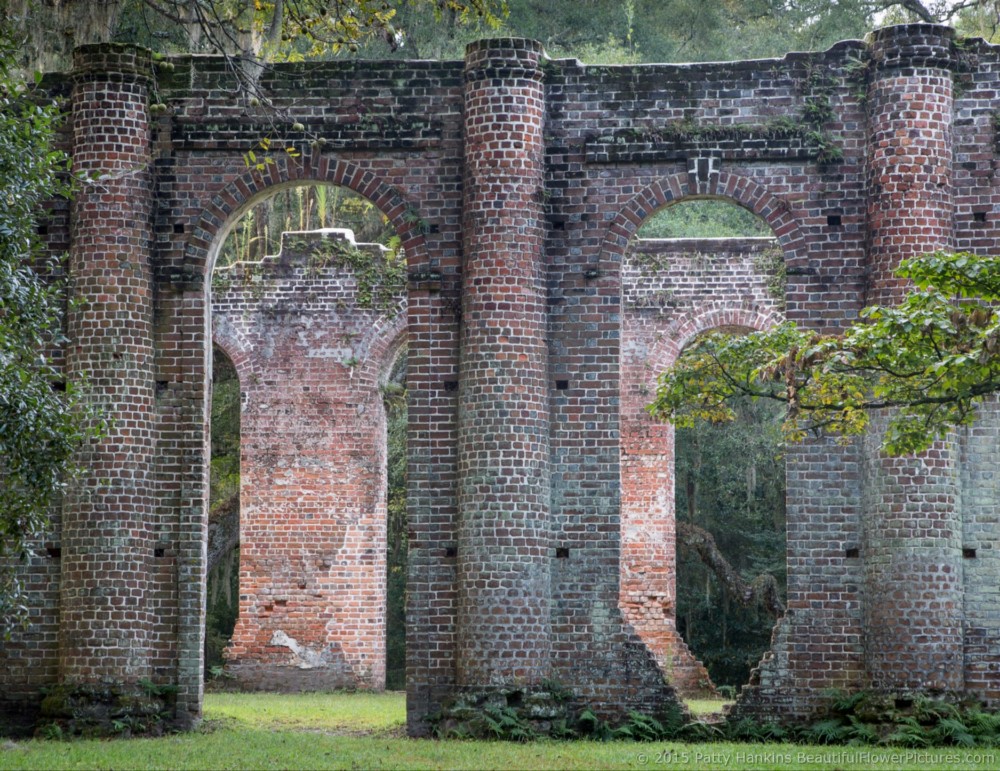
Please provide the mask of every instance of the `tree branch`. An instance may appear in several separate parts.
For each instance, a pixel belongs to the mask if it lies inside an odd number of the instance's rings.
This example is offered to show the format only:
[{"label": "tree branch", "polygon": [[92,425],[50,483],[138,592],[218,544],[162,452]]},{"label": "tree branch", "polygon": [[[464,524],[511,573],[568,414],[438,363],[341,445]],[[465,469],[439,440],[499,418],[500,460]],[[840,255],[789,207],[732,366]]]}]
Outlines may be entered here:
[{"label": "tree branch", "polygon": [[776,619],[785,613],[785,607],[779,595],[777,580],[771,574],[763,573],[750,582],[745,581],[731,565],[719,549],[712,534],[702,528],[687,522],[678,521],[676,524],[678,544],[691,549],[697,553],[700,559],[718,578],[725,594],[742,607],[760,606]]}]

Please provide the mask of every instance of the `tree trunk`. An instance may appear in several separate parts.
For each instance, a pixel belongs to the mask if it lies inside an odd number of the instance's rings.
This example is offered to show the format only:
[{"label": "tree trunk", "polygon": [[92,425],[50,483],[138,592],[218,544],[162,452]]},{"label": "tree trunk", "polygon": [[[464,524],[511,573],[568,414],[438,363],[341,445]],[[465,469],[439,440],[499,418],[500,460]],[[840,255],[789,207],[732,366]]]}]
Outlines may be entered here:
[{"label": "tree trunk", "polygon": [[678,544],[694,550],[702,561],[718,578],[725,594],[732,600],[744,607],[759,606],[776,618],[784,614],[785,608],[779,594],[777,580],[769,574],[762,574],[749,583],[745,581],[720,552],[712,534],[702,528],[687,522],[676,522]]}]

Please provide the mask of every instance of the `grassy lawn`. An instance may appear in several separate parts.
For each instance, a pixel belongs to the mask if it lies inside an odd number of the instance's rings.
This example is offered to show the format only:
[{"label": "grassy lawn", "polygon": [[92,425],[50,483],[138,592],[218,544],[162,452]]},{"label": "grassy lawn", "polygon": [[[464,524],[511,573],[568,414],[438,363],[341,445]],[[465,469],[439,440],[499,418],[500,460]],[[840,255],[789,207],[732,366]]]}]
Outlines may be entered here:
[{"label": "grassy lawn", "polygon": [[707,698],[703,699],[685,699],[684,703],[692,716],[700,717],[722,713],[726,705],[734,703],[733,701],[719,698]]},{"label": "grassy lawn", "polygon": [[393,693],[277,695],[213,694],[206,695],[206,723],[198,732],[162,738],[109,741],[27,741],[0,745],[0,769],[324,769],[626,769],[649,768],[735,769],[864,769],[877,768],[992,769],[1000,767],[1000,749],[961,750],[955,749],[915,750],[764,744],[595,743],[586,741],[519,744],[493,742],[414,740],[403,737],[405,716],[403,695]]}]

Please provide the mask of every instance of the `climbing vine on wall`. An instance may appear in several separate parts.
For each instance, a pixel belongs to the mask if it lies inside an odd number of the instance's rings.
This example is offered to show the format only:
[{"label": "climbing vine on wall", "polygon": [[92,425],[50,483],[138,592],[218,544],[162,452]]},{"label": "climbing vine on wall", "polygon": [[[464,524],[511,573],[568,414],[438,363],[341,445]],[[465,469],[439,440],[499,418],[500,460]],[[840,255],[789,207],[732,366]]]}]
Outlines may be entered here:
[{"label": "climbing vine on wall", "polygon": [[360,308],[369,309],[394,315],[399,309],[401,298],[406,285],[406,264],[405,257],[399,248],[391,249],[379,256],[345,241],[324,239],[321,243],[312,245],[300,244],[309,249],[309,270],[315,273],[328,266],[351,270],[357,281],[356,305]]}]

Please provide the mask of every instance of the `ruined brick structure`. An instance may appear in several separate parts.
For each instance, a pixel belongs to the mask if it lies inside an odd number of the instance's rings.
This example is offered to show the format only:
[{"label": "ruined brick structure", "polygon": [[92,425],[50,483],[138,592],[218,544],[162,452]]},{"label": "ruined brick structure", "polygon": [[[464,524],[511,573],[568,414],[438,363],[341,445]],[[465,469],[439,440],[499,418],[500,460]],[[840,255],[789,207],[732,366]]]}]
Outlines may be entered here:
[{"label": "ruined brick structure", "polygon": [[[460,691],[558,680],[607,717],[660,707],[675,696],[638,632],[657,600],[629,568],[621,595],[620,564],[635,565],[626,527],[640,521],[621,484],[669,439],[627,435],[631,395],[622,389],[630,352],[623,347],[622,264],[632,237],[654,210],[689,197],[720,197],[746,207],[765,219],[779,241],[787,271],[786,315],[799,322],[832,332],[853,321],[863,304],[900,296],[888,270],[909,253],[942,246],[989,252],[998,249],[995,104],[1000,92],[1000,51],[979,41],[956,45],[945,27],[914,25],[880,30],[868,43],[844,42],[825,52],[755,62],[607,67],[546,60],[536,43],[507,39],[472,43],[464,61],[279,65],[261,81],[291,121],[273,145],[293,144],[302,154],[249,170],[242,155],[271,130],[271,116],[233,99],[225,63],[210,57],[180,57],[155,70],[144,52],[112,45],[80,49],[73,74],[46,81],[68,106],[66,144],[79,168],[102,176],[46,226],[53,248],[70,247],[73,290],[88,302],[71,310],[68,372],[89,374],[117,422],[110,436],[87,451],[94,478],[67,500],[53,536],[25,576],[38,602],[33,628],[2,648],[3,698],[8,706],[34,702],[43,685],[108,677],[133,684],[145,677],[177,686],[180,718],[200,715],[204,598],[207,371],[211,341],[209,276],[223,237],[243,210],[281,186],[309,180],[344,185],[376,203],[396,229],[408,259],[407,308],[409,447],[408,713],[412,733],[427,730],[427,716]],[[884,460],[869,441],[842,446],[817,439],[791,451],[788,462],[788,611],[737,710],[789,717],[809,713],[827,688],[952,689],[1000,706],[1000,628],[997,461],[1000,420],[992,413],[918,459]],[[720,325],[750,327],[766,323],[769,311],[749,312],[738,307],[716,313]]]},{"label": "ruined brick structure", "polygon": [[[260,262],[215,269],[213,285],[213,342],[232,359],[242,385],[242,541],[239,621],[227,654],[227,673],[243,687],[282,690],[383,687],[385,668],[385,430],[380,387],[405,336],[405,292],[382,281],[383,299],[379,308],[337,250],[354,246],[350,230],[284,234],[281,252]],[[782,257],[772,239],[639,240],[626,257],[624,268],[622,487],[621,609],[676,690],[685,694],[705,693],[710,687],[706,669],[694,659],[674,627],[673,430],[651,421],[644,409],[658,374],[697,333],[716,328],[763,329],[780,319],[773,261]],[[362,245],[378,262],[379,246]]]},{"label": "ruined brick structure", "polygon": [[692,655],[676,629],[676,576],[674,456],[674,434],[672,426],[652,421],[645,409],[655,391],[657,375],[674,362],[682,349],[699,335],[712,330],[761,331],[783,320],[781,305],[784,295],[780,270],[781,251],[771,238],[634,240],[622,266],[621,442],[621,535],[622,543],[620,602],[624,616],[654,655],[673,687],[683,695],[701,695],[711,688],[708,673]]},{"label": "ruined brick structure", "polygon": [[[213,291],[213,342],[232,359],[241,383],[240,614],[227,653],[227,670],[243,687],[281,690],[385,687],[386,431],[381,390],[405,335],[405,296],[390,290],[382,304],[339,252],[354,248],[351,231],[284,234],[281,255],[216,270]],[[363,248],[376,266],[384,262],[381,246],[367,244]]]}]

